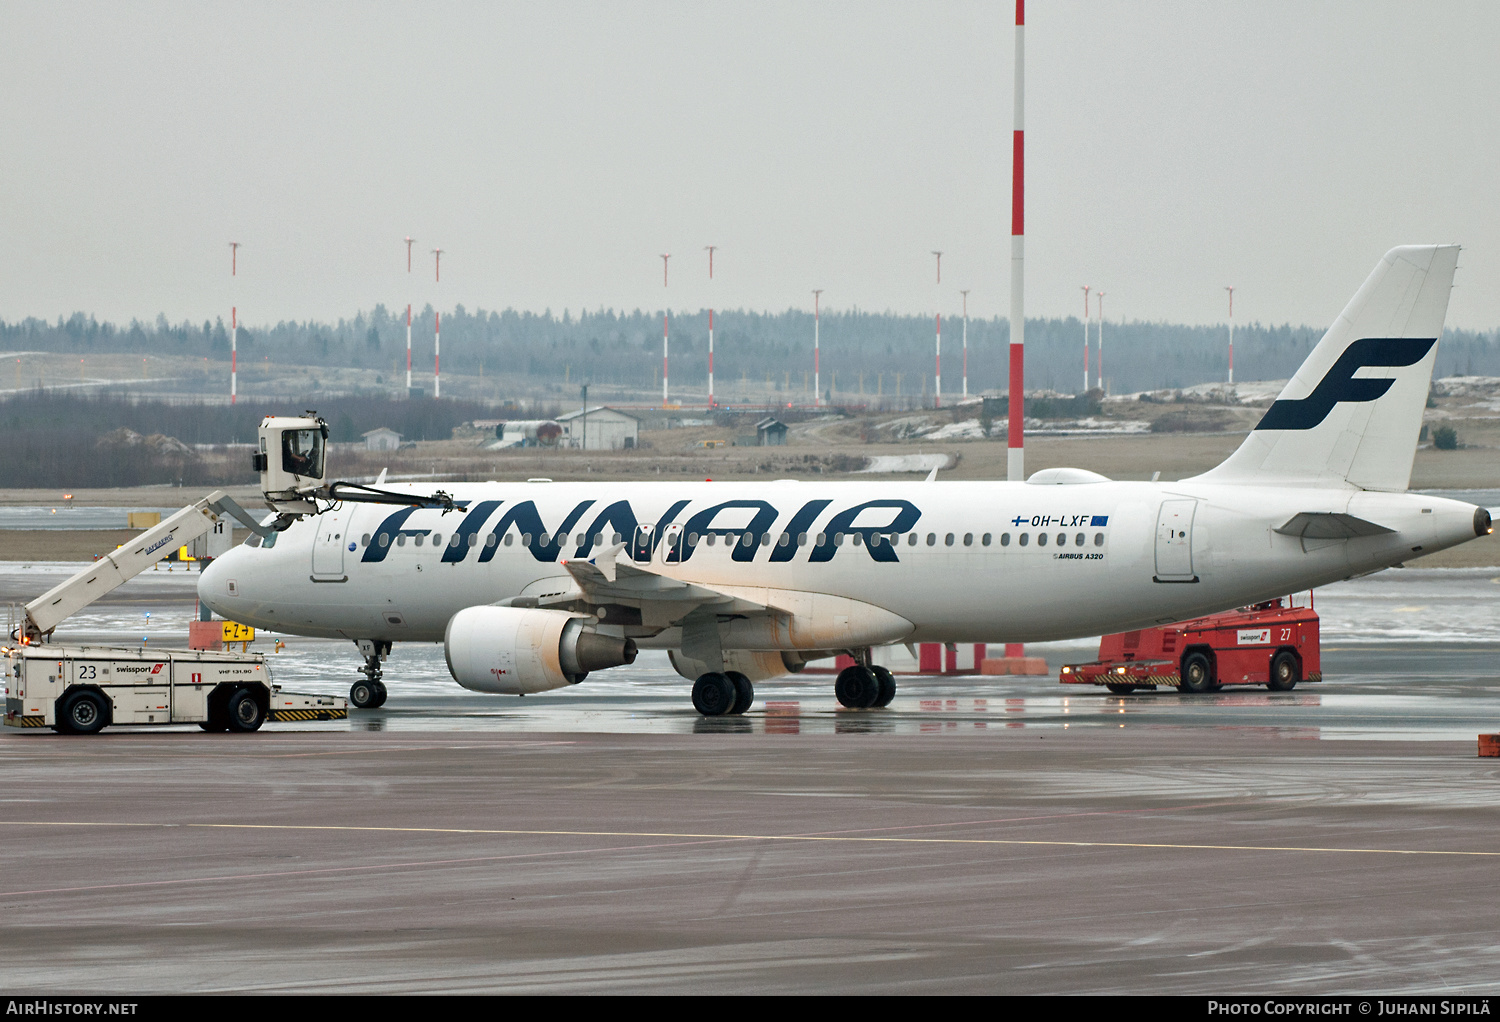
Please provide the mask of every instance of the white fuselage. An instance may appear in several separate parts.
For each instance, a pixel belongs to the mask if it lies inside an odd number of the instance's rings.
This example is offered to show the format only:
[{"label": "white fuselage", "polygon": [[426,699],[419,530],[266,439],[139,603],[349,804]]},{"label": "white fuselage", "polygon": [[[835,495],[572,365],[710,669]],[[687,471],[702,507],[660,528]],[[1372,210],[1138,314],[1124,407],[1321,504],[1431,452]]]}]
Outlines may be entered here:
[{"label": "white fuselage", "polygon": [[[351,503],[292,525],[272,546],[241,546],[215,561],[200,577],[200,599],[225,618],[277,631],[314,636],[440,643],[450,617],[464,608],[521,596],[547,596],[573,587],[563,559],[589,559],[620,537],[629,547],[635,523],[650,524],[659,536],[680,527],[687,557],[674,561],[659,544],[649,568],[672,578],[755,595],[774,605],[778,593],[825,594],[879,607],[912,624],[907,634],[882,636],[883,641],[1041,641],[1103,634],[1241,606],[1390,566],[1474,538],[1474,505],[1417,494],[1212,483],[1094,482],[1058,485],[999,482],[769,482],[761,483],[482,483],[445,486],[466,508],[451,512]],[[1393,531],[1346,539],[1310,539],[1274,531],[1303,512],[1349,514]],[[670,629],[640,645],[675,645],[681,631]]]}]

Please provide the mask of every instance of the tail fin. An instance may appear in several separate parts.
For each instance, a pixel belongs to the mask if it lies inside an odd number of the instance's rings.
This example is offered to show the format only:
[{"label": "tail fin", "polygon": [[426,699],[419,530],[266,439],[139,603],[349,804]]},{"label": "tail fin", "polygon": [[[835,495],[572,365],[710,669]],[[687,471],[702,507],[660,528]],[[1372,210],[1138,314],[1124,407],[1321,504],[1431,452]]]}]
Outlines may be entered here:
[{"label": "tail fin", "polygon": [[1459,251],[1458,245],[1399,246],[1386,254],[1241,446],[1225,462],[1196,479],[1217,482],[1273,482],[1291,485],[1351,485],[1369,490],[1400,491],[1407,488]]}]

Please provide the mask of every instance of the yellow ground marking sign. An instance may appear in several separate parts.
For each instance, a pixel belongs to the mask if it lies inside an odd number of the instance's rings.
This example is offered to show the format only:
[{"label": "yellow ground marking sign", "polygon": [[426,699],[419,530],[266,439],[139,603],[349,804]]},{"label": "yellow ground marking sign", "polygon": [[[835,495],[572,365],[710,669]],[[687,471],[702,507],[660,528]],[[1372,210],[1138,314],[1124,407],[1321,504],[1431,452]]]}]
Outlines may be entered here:
[{"label": "yellow ground marking sign", "polygon": [[225,620],[222,624],[222,642],[227,643],[239,642],[243,643],[255,640],[255,630],[253,626],[244,625],[236,622]]}]

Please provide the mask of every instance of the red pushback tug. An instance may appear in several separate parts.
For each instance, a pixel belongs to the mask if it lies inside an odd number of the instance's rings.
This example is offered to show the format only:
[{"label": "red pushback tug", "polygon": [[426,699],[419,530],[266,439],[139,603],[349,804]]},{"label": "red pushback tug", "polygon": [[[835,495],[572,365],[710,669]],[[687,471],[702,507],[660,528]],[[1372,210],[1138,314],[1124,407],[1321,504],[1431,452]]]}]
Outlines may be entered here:
[{"label": "red pushback tug", "polygon": [[1139,688],[1174,687],[1185,693],[1213,692],[1226,685],[1265,685],[1273,691],[1290,691],[1300,681],[1321,682],[1319,619],[1312,607],[1293,607],[1290,600],[1278,599],[1250,607],[1164,626],[1103,636],[1097,662],[1063,666],[1059,675],[1061,683],[1102,685],[1115,694],[1127,694]]}]

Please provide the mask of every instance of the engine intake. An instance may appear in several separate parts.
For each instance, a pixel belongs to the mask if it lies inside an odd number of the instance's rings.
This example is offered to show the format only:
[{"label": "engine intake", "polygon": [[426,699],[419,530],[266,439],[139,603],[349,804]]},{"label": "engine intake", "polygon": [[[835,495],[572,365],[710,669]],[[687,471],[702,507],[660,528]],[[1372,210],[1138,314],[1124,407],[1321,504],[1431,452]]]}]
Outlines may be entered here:
[{"label": "engine intake", "polygon": [[445,635],[445,654],[450,673],[461,686],[476,691],[506,694],[540,692],[582,682],[589,672],[633,663],[638,650],[633,640],[600,635],[587,623],[591,618],[562,611],[527,608],[482,606],[463,609],[449,621]]}]

